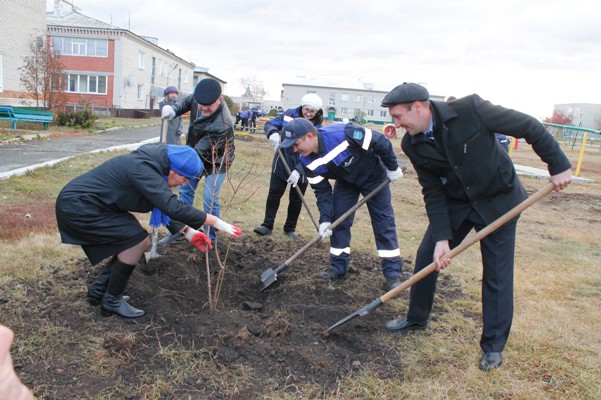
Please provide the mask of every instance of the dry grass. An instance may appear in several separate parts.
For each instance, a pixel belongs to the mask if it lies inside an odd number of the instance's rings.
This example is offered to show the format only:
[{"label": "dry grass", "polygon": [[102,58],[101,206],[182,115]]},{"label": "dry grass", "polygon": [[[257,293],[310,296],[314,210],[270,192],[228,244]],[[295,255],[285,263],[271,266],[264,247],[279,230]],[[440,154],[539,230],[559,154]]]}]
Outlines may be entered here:
[{"label": "dry grass", "polygon": [[[443,274],[452,274],[464,295],[449,301],[433,317],[429,329],[423,332],[402,336],[383,334],[395,342],[404,373],[403,380],[382,379],[366,365],[359,374],[340,379],[337,391],[325,393],[310,383],[270,393],[269,382],[260,382],[266,399],[322,398],[327,399],[364,399],[387,398],[429,399],[600,399],[601,394],[601,321],[598,315],[601,308],[601,278],[599,238],[601,234],[601,187],[596,184],[572,184],[564,193],[551,195],[526,211],[519,222],[516,262],[514,323],[505,354],[506,365],[488,374],[480,372],[476,365],[481,354],[478,344],[481,329],[480,312],[480,254],[476,246],[461,254]],[[240,226],[247,235],[262,222],[272,154],[269,144],[261,137],[252,141],[237,141],[237,156],[231,174],[231,183],[223,188],[223,218]],[[49,271],[58,268],[72,268],[68,261],[84,255],[76,246],[60,245],[57,232],[40,234],[33,230],[20,240],[0,239],[0,292],[25,301],[27,294],[11,283],[22,280],[53,281]],[[233,398],[241,398],[237,388],[253,382],[253,371],[242,368],[228,370],[218,369],[209,361],[212,352],[182,351],[167,347],[151,362],[169,363],[173,368],[170,376],[148,376],[142,389],[147,399],[160,399],[168,388],[182,384],[198,375],[195,371],[212,369],[213,382],[205,382],[210,387],[226,388]],[[5,206],[33,199],[51,203],[60,189],[69,179],[112,155],[100,154],[75,159],[54,167],[3,182],[0,188],[1,205]],[[427,223],[418,182],[410,167],[405,178],[392,187],[401,252],[412,260]],[[62,327],[48,326],[34,334],[21,333],[15,339],[23,357],[43,350],[49,358],[61,356],[53,352],[53,342],[72,340],[82,349],[82,362],[94,363],[100,375],[118,367],[119,357],[105,357],[102,342],[111,338],[65,338],[60,335]],[[353,250],[376,251],[366,209],[358,210],[353,231]],[[581,176],[601,180],[601,155],[597,148],[586,151]],[[512,155],[518,164],[543,167],[527,145],[521,145]],[[297,229],[307,241],[315,235],[315,228],[305,212]],[[103,394],[102,398],[123,398],[128,393],[124,387],[116,387]],[[406,296],[386,304],[404,315],[407,305]],[[544,186],[545,181],[522,178],[529,192]],[[275,239],[282,239],[283,211],[279,212],[274,233]],[[313,193],[308,189],[307,199],[318,216]],[[566,148],[575,166],[579,151]],[[399,139],[393,142],[402,161],[407,161],[400,152]],[[27,321],[27,309],[14,313]],[[349,304],[349,313],[355,310],[356,304]],[[126,348],[121,357],[129,357]]]}]

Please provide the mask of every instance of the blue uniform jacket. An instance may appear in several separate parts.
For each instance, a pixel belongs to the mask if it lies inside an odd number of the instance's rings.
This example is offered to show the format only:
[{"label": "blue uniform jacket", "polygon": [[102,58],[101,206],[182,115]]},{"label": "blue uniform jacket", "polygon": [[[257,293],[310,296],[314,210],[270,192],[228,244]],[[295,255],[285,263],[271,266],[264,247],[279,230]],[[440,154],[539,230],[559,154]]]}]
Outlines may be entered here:
[{"label": "blue uniform jacket", "polygon": [[320,222],[331,222],[333,214],[332,207],[332,188],[328,179],[340,179],[355,185],[360,188],[369,182],[382,181],[387,178],[387,170],[393,171],[398,169],[397,157],[389,140],[380,133],[357,125],[340,123],[331,125],[318,129],[318,152],[305,157],[300,155],[300,162],[310,183],[314,190],[317,198],[317,204],[320,211]]},{"label": "blue uniform jacket", "polygon": [[[295,118],[302,117],[302,108],[300,105],[299,107],[286,110],[284,113],[280,114],[265,124],[264,128],[267,139],[271,134],[276,133],[281,134],[283,127],[287,125],[287,123]],[[278,153],[276,151],[272,163],[272,173],[274,174],[283,180],[287,180],[289,176],[279,157]],[[292,147],[289,148],[281,149],[285,160],[291,170],[294,170],[296,165],[299,163],[299,155],[293,151]],[[320,128],[323,121],[323,113],[320,109],[317,114],[310,120],[316,128]],[[299,168],[298,171],[302,176],[301,180],[304,180],[302,168]]]}]

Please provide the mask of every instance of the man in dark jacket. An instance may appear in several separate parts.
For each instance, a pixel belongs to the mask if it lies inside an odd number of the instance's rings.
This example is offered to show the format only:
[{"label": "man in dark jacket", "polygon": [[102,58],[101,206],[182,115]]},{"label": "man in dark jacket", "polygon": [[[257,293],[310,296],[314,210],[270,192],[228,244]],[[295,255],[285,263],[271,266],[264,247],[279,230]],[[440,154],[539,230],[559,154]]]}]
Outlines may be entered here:
[{"label": "man in dark jacket", "polygon": [[[413,329],[425,329],[432,308],[438,272],[452,261],[445,255],[462,241],[472,228],[480,230],[527,198],[527,194],[518,178],[511,159],[497,142],[495,132],[525,139],[548,166],[551,181],[559,192],[571,182],[571,165],[550,133],[535,119],[517,111],[494,105],[474,94],[448,103],[429,100],[429,94],[425,87],[412,83],[405,83],[393,89],[382,101],[382,107],[388,107],[397,128],[404,128],[408,134],[403,137],[401,145],[404,152],[411,160],[421,184],[429,225],[417,252],[414,273],[419,271],[434,261],[437,270],[411,287],[409,310],[406,317],[388,322],[386,326],[389,330],[402,332]],[[517,217],[480,241],[483,264],[482,295],[483,309],[483,331],[480,344],[484,354],[480,361],[479,368],[486,371],[499,367],[502,362],[501,353],[508,339],[513,313],[513,278],[515,241]]]},{"label": "man in dark jacket", "polygon": [[182,185],[203,172],[203,166],[196,152],[191,147],[161,144],[148,144],[129,154],[115,157],[72,180],[59,193],[56,203],[56,216],[62,243],[80,245],[93,265],[109,257],[113,256],[88,291],[88,302],[96,304],[101,301],[101,310],[108,315],[113,313],[126,318],[137,318],[145,315],[144,311],[135,308],[128,303],[129,298],[122,296],[130,276],[143,253],[149,249],[150,241],[147,232],[131,212],[146,213],[156,208],[173,220],[170,226],[171,232],[180,232],[193,244],[204,252],[210,247],[210,240],[198,230],[204,223],[236,237],[242,233],[238,228],[178,200],[170,188]]},{"label": "man in dark jacket", "polygon": [[[317,130],[309,120],[302,118],[297,118],[287,124],[283,131],[281,147],[291,148],[300,155],[300,164],[315,193],[320,214],[319,233],[323,239],[330,237],[330,269],[326,272],[321,273],[321,277],[332,280],[346,278],[349,270],[350,256],[351,228],[354,218],[354,213],[332,230],[330,225],[357,203],[359,196],[369,194],[385,180],[395,181],[403,176],[391,144],[381,133],[351,124],[334,124]],[[389,290],[400,285],[403,259],[401,258],[397,238],[394,211],[392,207],[390,187],[387,185],[366,202],[368,209],[384,276]],[[330,184],[329,179],[335,179],[334,189]]]},{"label": "man in dark jacket", "polygon": [[[220,203],[219,199],[220,191],[226,177],[227,172],[234,160],[235,153],[233,119],[227,105],[223,100],[221,84],[213,78],[205,78],[198,83],[193,94],[184,99],[181,103],[174,108],[168,105],[162,108],[162,117],[171,119],[190,111],[190,123],[186,144],[196,150],[204,165],[203,207],[205,212],[220,217]],[[200,177],[192,179],[186,186],[180,188],[179,198],[182,202],[193,205],[196,191]],[[167,244],[182,235],[169,235],[162,239],[158,244]],[[209,238],[214,241],[216,237],[214,230],[209,227]]]},{"label": "man in dark jacket", "polygon": [[[285,168],[284,161],[292,171],[299,162],[299,156],[290,147],[280,149],[285,160],[281,160],[277,150],[273,158],[268,194],[266,202],[264,221],[261,225],[255,228],[254,232],[260,235],[267,235],[271,234],[281,199],[285,193],[290,177]],[[310,93],[301,97],[301,106],[286,110],[283,114],[279,114],[274,118],[265,124],[264,128],[266,136],[276,151],[279,145],[281,132],[288,122],[298,117],[303,117],[310,121],[314,126],[319,128],[323,122],[322,99],[316,94]],[[283,228],[285,235],[294,240],[301,239],[296,232],[297,223],[302,207],[302,200],[297,191],[291,188],[289,192],[289,202],[286,221]],[[303,195],[309,183],[296,170],[296,175],[292,177],[292,185],[299,188]]]}]

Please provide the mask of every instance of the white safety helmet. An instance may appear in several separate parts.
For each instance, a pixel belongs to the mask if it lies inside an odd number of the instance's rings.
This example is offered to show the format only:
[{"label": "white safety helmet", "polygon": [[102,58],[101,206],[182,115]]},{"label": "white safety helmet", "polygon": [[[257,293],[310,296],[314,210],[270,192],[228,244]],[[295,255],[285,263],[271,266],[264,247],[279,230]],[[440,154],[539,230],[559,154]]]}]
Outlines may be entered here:
[{"label": "white safety helmet", "polygon": [[323,104],[322,100],[317,94],[313,93],[308,93],[301,98],[301,106],[305,106],[306,105],[314,107],[318,110],[322,109],[322,104]]}]

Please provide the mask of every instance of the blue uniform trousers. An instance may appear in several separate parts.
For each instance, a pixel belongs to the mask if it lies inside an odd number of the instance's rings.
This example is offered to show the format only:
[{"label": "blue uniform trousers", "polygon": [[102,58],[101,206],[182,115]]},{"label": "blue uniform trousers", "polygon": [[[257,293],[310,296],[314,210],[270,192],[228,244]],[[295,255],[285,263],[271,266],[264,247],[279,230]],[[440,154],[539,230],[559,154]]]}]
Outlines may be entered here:
[{"label": "blue uniform trousers", "polygon": [[[398,244],[394,213],[391,203],[391,193],[388,185],[367,202],[367,204],[378,253],[381,260],[382,271],[385,277],[400,276],[402,268],[402,261]],[[354,219],[354,213],[334,229],[330,241],[330,260],[331,268],[338,274],[347,274],[349,269],[350,255],[351,229]],[[336,220],[358,202],[360,193],[364,196],[372,192],[382,181],[374,181],[361,188],[355,185],[338,179],[333,188],[333,219]]]}]

